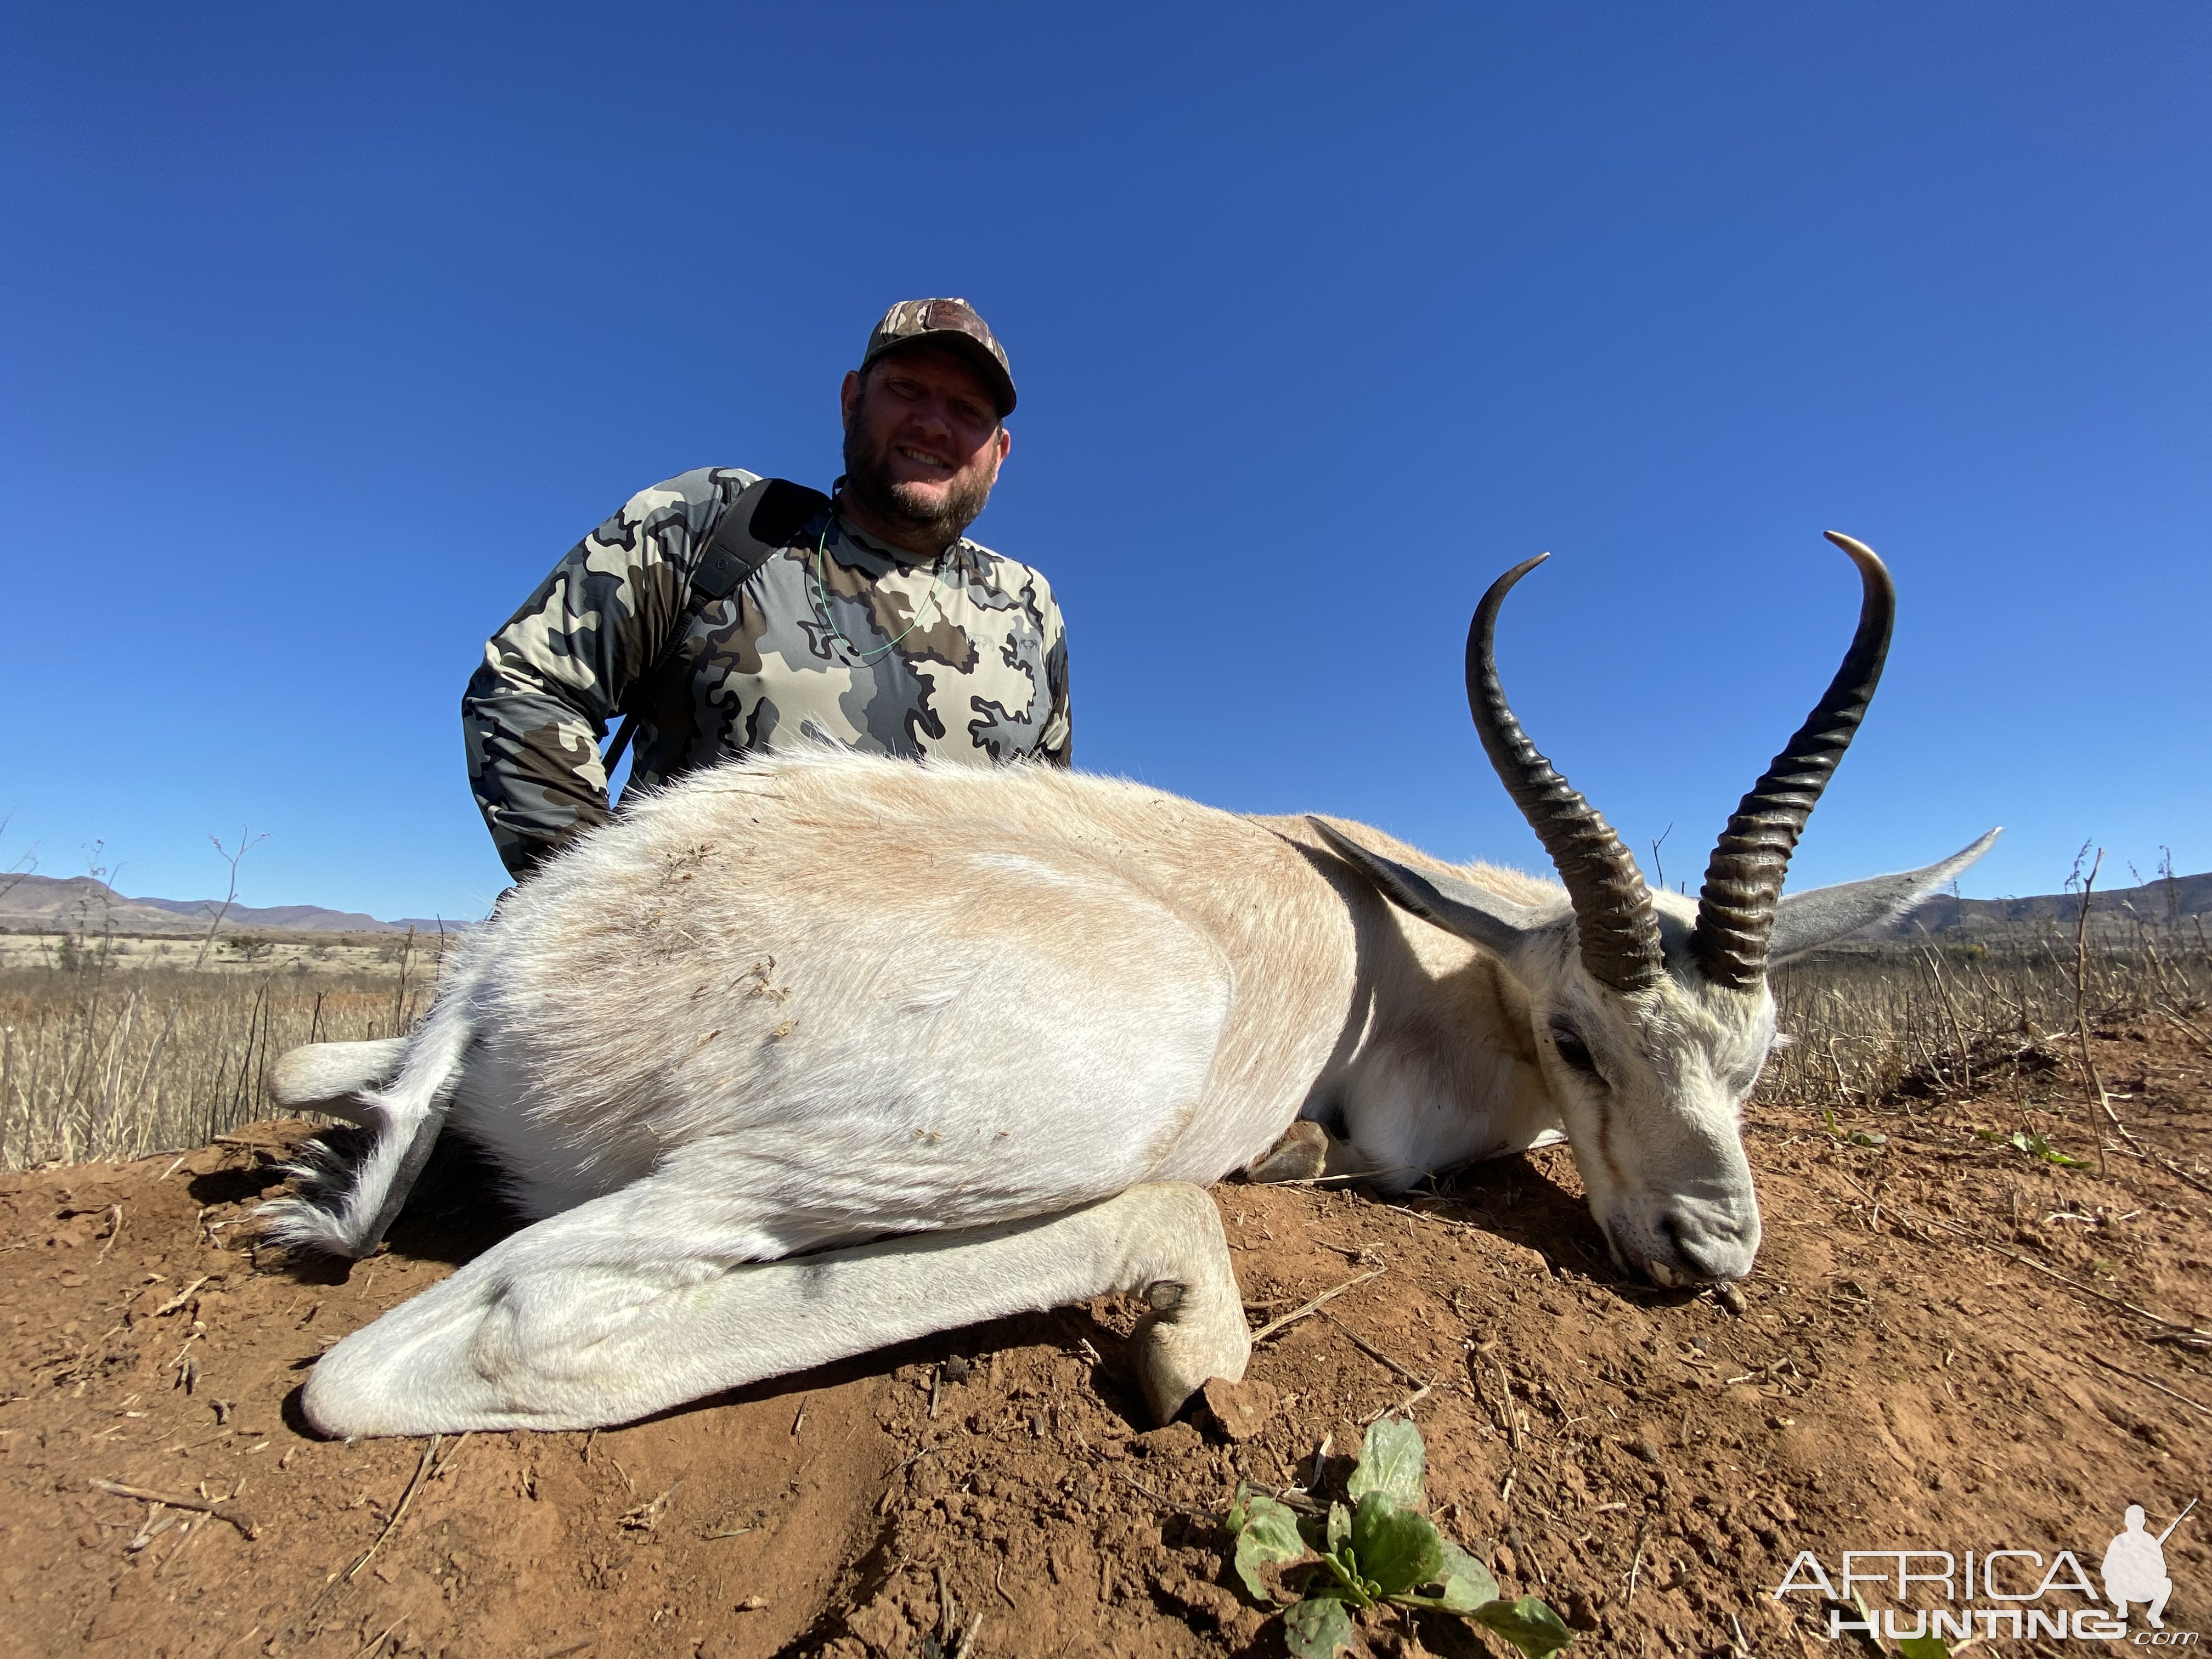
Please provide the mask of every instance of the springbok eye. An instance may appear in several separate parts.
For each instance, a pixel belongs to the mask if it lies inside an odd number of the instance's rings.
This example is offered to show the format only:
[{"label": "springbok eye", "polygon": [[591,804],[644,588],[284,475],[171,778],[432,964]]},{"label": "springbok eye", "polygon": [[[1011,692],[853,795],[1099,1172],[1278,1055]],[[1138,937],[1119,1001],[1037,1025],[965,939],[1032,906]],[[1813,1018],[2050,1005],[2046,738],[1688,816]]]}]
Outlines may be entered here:
[{"label": "springbok eye", "polygon": [[1551,1036],[1562,1060],[1571,1067],[1594,1078],[1599,1075],[1595,1062],[1587,1047],[1572,1028],[1564,1024],[1554,1024],[1551,1030]]}]

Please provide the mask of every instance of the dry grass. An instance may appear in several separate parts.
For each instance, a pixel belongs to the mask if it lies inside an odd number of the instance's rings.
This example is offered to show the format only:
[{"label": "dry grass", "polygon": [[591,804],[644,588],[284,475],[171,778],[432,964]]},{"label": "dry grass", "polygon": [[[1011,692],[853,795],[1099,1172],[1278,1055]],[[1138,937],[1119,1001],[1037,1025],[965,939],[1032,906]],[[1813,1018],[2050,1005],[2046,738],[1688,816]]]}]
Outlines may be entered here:
[{"label": "dry grass", "polygon": [[[402,946],[396,961],[378,975],[302,958],[196,972],[179,966],[124,967],[124,951],[81,944],[70,968],[0,968],[0,1169],[92,1159],[125,1159],[199,1145],[226,1130],[270,1115],[265,1079],[275,1057],[306,1041],[370,1038],[410,1029],[426,1007],[442,953],[434,939]],[[2082,940],[2057,927],[1990,940],[1837,951],[1779,970],[1774,981],[1784,1028],[1795,1040],[1775,1055],[1759,1087],[1764,1097],[1834,1109],[1969,1088],[1976,1070],[2033,1057],[2043,1066],[2072,1068],[2067,1044],[2078,1023],[2148,1012],[2202,1033],[2212,991],[2212,956],[2200,928],[2143,924],[2124,933],[2095,927]],[[2087,1077],[2054,1079],[2053,1093],[2094,1087]]]},{"label": "dry grass", "polygon": [[434,949],[409,946],[392,973],[316,972],[305,963],[198,971],[182,967],[124,967],[122,952],[94,941],[76,951],[70,967],[0,969],[0,1170],[93,1159],[126,1159],[203,1144],[224,1131],[270,1115],[266,1076],[276,1056],[309,1041],[369,1038],[410,1029],[425,1009],[440,963]]},{"label": "dry grass", "polygon": [[1765,1098],[1835,1108],[1963,1091],[1971,1086],[1977,1068],[2014,1061],[2029,1052],[2073,1070],[2072,1046],[2078,1019],[2097,1025],[2128,1016],[2151,1015],[2201,1029],[2205,1000],[2212,996],[2212,955],[2197,930],[2143,925],[2123,937],[2094,932],[2081,943],[2077,1004],[2077,939],[2057,928],[1967,945],[1936,943],[1827,953],[1782,969],[1773,977],[1782,1028],[1794,1040],[1772,1058],[1759,1088]]}]

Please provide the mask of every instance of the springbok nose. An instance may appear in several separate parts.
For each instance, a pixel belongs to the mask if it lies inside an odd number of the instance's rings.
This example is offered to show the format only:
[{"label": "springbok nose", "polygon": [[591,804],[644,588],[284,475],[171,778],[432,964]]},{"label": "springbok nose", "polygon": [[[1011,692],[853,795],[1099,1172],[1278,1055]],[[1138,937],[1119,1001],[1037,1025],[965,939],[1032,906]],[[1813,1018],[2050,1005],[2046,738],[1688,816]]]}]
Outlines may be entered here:
[{"label": "springbok nose", "polygon": [[[1750,1272],[1759,1244],[1759,1228],[1755,1212],[1747,1219],[1721,1212],[1676,1207],[1662,1212],[1656,1222],[1667,1260],[1647,1262],[1654,1278],[1662,1283],[1722,1281],[1741,1279]],[[1662,1266],[1674,1277],[1661,1277]]]}]

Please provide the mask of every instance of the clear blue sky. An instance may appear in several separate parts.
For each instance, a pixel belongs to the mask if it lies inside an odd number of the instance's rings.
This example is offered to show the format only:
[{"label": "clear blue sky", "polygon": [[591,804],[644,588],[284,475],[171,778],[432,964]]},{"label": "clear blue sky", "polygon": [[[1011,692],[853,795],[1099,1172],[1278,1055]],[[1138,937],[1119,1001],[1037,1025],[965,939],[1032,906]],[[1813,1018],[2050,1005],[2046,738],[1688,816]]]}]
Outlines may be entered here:
[{"label": "clear blue sky", "polygon": [[1856,588],[1822,528],[1858,534],[1892,562],[1903,603],[1888,679],[1797,860],[1800,884],[1909,866],[2008,825],[1967,893],[2051,891],[2087,837],[2139,867],[2212,868],[2206,662],[2212,475],[2212,9],[2154,3],[1257,6],[15,6],[0,37],[0,559],[6,569],[4,864],[33,848],[42,873],[80,873],[96,841],[124,891],[179,897],[222,890],[210,833],[261,832],[242,896],[397,914],[477,915],[504,881],[465,787],[455,705],[483,641],[564,550],[638,488],[696,465],[734,464],[824,484],[837,469],[836,385],[878,313],[901,296],[966,295],[1007,342],[1023,396],[1005,482],[975,534],[1049,574],[1071,624],[1077,761],[1244,811],[1327,810],[1370,820],[1447,855],[1541,860],[1474,741],[1458,676],[1467,616],[1496,571],[1549,548],[1502,624],[1506,683],[1533,734],[1639,851],[1667,829],[1666,876],[1694,882],[1723,817],[1826,682],[1850,629]]}]

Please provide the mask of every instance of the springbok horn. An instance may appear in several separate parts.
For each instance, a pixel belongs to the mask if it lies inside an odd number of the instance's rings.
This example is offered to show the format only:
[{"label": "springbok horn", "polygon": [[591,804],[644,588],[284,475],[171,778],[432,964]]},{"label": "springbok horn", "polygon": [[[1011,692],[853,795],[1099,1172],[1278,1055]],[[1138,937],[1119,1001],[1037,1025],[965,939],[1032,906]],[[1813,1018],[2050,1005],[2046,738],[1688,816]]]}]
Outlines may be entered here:
[{"label": "springbok horn", "polygon": [[1732,815],[1709,864],[1688,950],[1706,978],[1741,990],[1756,987],[1765,973],[1773,920],[1790,857],[1809,816],[1857,730],[1881,675],[1893,623],[1896,594],[1887,570],[1872,550],[1848,536],[1829,531],[1825,537],[1853,559],[1863,580],[1863,606],[1855,636],[1833,680],[1803,724]]},{"label": "springbok horn", "polygon": [[1577,918],[1581,957],[1591,976],[1617,991],[1633,992],[1654,985],[1663,973],[1660,936],[1649,890],[1623,843],[1586,799],[1573,789],[1528,738],[1504,698],[1492,651],[1495,622],[1505,595],[1521,578],[1550,556],[1547,553],[1528,560],[1496,580],[1480,602],[1470,628],[1465,661],[1469,703],[1481,741],[1496,772],[1548,853],[1569,894]]}]

